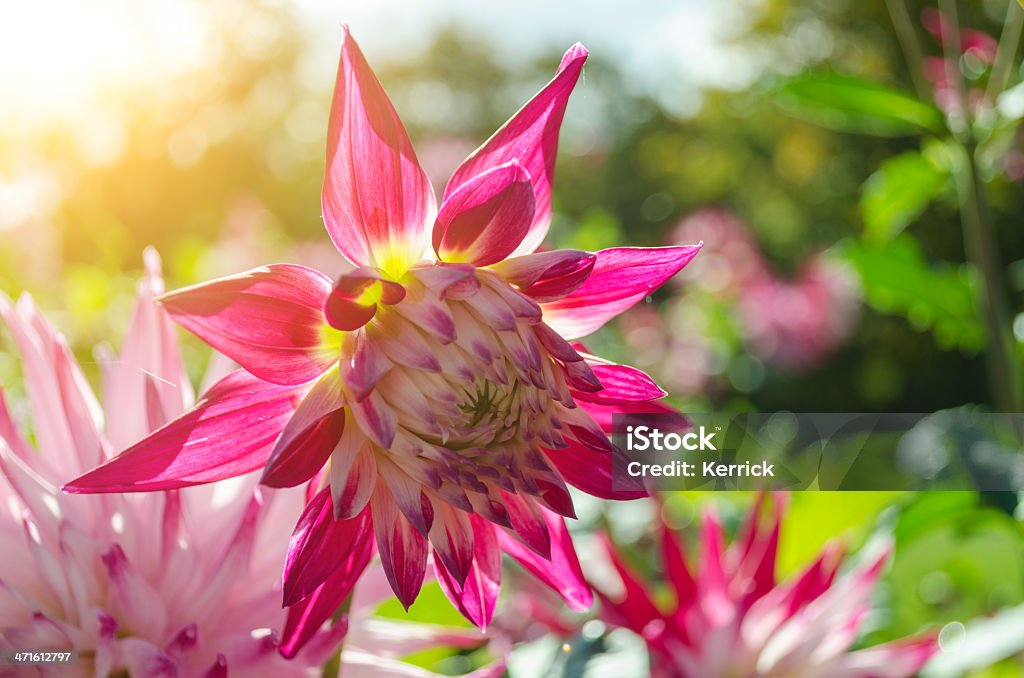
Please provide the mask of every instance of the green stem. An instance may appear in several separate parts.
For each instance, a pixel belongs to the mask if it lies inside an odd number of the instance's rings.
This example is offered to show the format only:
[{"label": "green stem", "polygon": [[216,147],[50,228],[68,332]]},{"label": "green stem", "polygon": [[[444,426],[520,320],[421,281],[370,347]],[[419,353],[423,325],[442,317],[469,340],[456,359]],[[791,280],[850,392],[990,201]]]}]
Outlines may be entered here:
[{"label": "green stem", "polygon": [[966,159],[966,175],[961,182],[960,216],[967,258],[980,273],[983,281],[978,300],[988,335],[988,348],[986,356],[990,388],[995,409],[1004,412],[1017,412],[1017,386],[1008,315],[1008,304],[1001,276],[1002,269],[996,253],[995,238],[982,195],[982,184],[976,160],[976,143],[971,135],[965,83],[959,68],[960,52],[960,35],[956,0],[939,0],[940,8],[947,18],[950,28],[943,39],[950,80],[955,83],[960,94],[961,124],[951,125],[962,144]]},{"label": "green stem", "polygon": [[1018,49],[1021,33],[1024,26],[1024,11],[1015,0],[1009,0],[1007,12],[1000,38],[996,55],[986,91],[986,101],[994,104],[998,95],[1004,91],[1008,84],[1012,65]]},{"label": "green stem", "polygon": [[923,68],[924,59],[916,31],[905,3],[903,0],[886,0],[886,4],[914,86],[917,96],[924,100],[930,100],[931,96],[930,89]]},{"label": "green stem", "polygon": [[[321,674],[322,678],[340,678],[342,665],[341,659],[344,643],[343,639],[339,644],[337,650],[324,665]],[[342,622],[343,618],[347,616],[352,604],[352,594],[350,593],[331,617],[334,624]],[[346,619],[343,623],[349,623]]]}]

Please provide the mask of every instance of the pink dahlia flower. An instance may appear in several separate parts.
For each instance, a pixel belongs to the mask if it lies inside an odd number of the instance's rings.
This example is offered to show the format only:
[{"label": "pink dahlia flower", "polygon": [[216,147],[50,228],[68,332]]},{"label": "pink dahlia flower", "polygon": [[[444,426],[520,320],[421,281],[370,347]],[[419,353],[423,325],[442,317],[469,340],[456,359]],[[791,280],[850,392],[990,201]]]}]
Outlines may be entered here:
[{"label": "pink dahlia flower", "polygon": [[889,555],[888,551],[839,575],[843,557],[841,550],[829,545],[805,571],[785,582],[776,581],[775,570],[783,500],[776,498],[772,519],[764,520],[763,501],[757,501],[734,543],[726,547],[724,532],[713,510],[705,512],[700,531],[700,559],[688,566],[681,541],[664,525],[661,535],[662,562],[667,585],[674,594],[670,605],[659,605],[645,583],[606,538],[605,545],[621,584],[617,594],[600,591],[602,617],[613,626],[625,627],[642,636],[648,645],[652,675],[658,678],[765,678],[799,676],[806,678],[905,678],[915,675],[938,648],[931,637],[908,639],[851,651],[860,626],[869,611],[871,595]]},{"label": "pink dahlia flower", "polygon": [[[72,497],[58,491],[61,481],[111,456],[115,447],[130,444],[184,411],[191,400],[171,322],[150,300],[163,291],[154,254],[150,254],[136,312],[119,360],[105,364],[105,416],[63,339],[39,314],[27,296],[14,305],[0,295],[0,313],[20,352],[38,451],[20,434],[4,403],[0,403],[0,540],[5,554],[0,579],[0,647],[76,649],[80,657],[75,674],[104,676],[124,670],[133,675],[222,675],[227,668],[278,668],[286,675],[302,675],[303,662],[291,666],[279,659],[272,630],[284,621],[272,592],[276,563],[265,545],[283,505],[237,485],[140,496]],[[257,522],[262,513],[272,519]]]},{"label": "pink dahlia flower", "polygon": [[0,293],[0,314],[20,351],[37,450],[20,433],[0,392],[0,574],[0,649],[77,649],[79,662],[71,666],[54,666],[42,675],[171,677],[240,675],[277,676],[321,675],[318,667],[335,651],[347,625],[350,629],[343,659],[346,676],[424,676],[428,673],[397,660],[394,654],[439,644],[476,647],[484,640],[479,635],[367,618],[379,597],[376,573],[360,583],[347,621],[311,635],[303,652],[292,662],[282,658],[277,646],[294,641],[280,605],[280,571],[285,558],[278,545],[286,540],[305,501],[305,492],[256,490],[254,478],[144,495],[67,496],[58,490],[62,478],[84,471],[183,412],[193,399],[182,365],[172,322],[151,299],[163,291],[157,255],[150,250],[134,317],[119,358],[103,363],[105,415],[62,337],[41,317],[27,296],[14,305]]},{"label": "pink dahlia flower", "polygon": [[558,132],[566,105],[588,54],[580,44],[567,51],[553,80],[455,170],[437,209],[435,195],[395,110],[353,38],[345,34],[330,121],[322,209],[327,230],[335,245],[356,268],[333,279],[313,269],[287,264],[272,265],[165,295],[161,302],[174,319],[245,368],[218,383],[194,409],[64,489],[77,493],[170,489],[227,478],[262,467],[264,485],[289,488],[312,480],[319,488],[298,522],[284,569],[284,601],[303,634],[314,631],[341,603],[376,549],[398,599],[407,607],[418,596],[430,554],[442,589],[468,619],[484,628],[492,617],[499,586],[501,550],[509,553],[580,609],[592,602],[562,517],[575,517],[566,482],[601,497],[634,498],[643,491],[615,492],[611,485],[612,446],[606,433],[613,412],[665,395],[648,376],[636,369],[600,360],[567,341],[590,333],[661,285],[695,256],[698,247],[616,248],[599,252],[535,251],[548,230]]}]

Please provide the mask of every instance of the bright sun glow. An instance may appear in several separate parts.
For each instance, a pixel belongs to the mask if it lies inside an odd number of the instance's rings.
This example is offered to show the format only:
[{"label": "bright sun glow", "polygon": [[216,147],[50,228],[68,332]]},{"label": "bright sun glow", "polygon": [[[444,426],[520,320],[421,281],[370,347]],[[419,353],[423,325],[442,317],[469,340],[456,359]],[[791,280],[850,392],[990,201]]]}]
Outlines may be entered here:
[{"label": "bright sun glow", "polygon": [[0,109],[5,123],[32,130],[59,120],[70,120],[83,113],[83,107],[92,108],[105,93],[126,91],[145,83],[159,82],[160,78],[189,71],[202,61],[208,47],[210,14],[201,4],[187,0],[158,0],[150,2],[133,2],[129,0],[41,0],[37,2],[6,2],[0,8]]}]

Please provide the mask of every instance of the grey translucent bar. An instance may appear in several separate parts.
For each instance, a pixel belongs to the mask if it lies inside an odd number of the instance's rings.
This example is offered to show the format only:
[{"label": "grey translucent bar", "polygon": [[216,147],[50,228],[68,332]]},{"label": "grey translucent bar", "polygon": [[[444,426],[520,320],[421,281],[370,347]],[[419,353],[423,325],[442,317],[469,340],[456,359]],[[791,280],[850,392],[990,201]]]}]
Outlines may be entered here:
[{"label": "grey translucent bar", "polygon": [[667,490],[737,490],[782,489],[795,491],[968,490],[997,491],[1024,491],[1024,414],[997,414],[965,408],[925,414],[893,413],[723,413],[687,414],[685,420],[675,415],[635,413],[613,417],[613,441],[617,448],[613,456],[612,485],[616,491],[645,488]]},{"label": "grey translucent bar", "polygon": [[59,664],[72,664],[78,661],[77,651],[72,649],[22,649],[0,648],[0,665],[23,665],[27,666]]}]

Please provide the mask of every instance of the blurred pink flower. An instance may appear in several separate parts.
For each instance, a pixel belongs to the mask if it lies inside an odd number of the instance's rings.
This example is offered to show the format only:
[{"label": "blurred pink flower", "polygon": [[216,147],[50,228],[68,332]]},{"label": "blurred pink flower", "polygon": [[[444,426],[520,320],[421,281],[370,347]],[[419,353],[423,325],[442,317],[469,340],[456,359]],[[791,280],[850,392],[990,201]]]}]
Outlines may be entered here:
[{"label": "blurred pink flower", "polygon": [[418,597],[430,555],[441,587],[460,611],[481,628],[491,621],[499,588],[501,551],[509,553],[578,609],[592,602],[563,519],[575,516],[566,481],[597,496],[622,499],[643,496],[644,490],[616,491],[610,486],[613,448],[607,434],[614,411],[665,395],[649,376],[634,368],[605,362],[567,341],[590,333],[664,283],[694,257],[700,247],[615,248],[595,253],[559,250],[535,253],[550,224],[552,180],[560,124],[588,54],[580,44],[568,49],[552,81],[454,171],[438,210],[434,193],[397,114],[357,45],[346,31],[330,120],[322,208],[328,234],[355,269],[334,280],[313,269],[280,263],[165,295],[161,302],[175,320],[245,367],[215,385],[197,407],[113,460],[65,486],[71,493],[165,490],[226,478],[264,467],[263,484],[286,488],[313,480],[319,489],[305,509],[293,534],[285,567],[284,602],[291,608],[283,652],[290,654],[343,603],[375,550],[394,590],[406,608]]},{"label": "blurred pink flower", "polygon": [[0,294],[0,314],[20,350],[38,450],[28,445],[0,396],[0,548],[5,553],[0,575],[0,648],[78,650],[79,662],[71,667],[56,667],[43,675],[224,676],[228,671],[257,676],[321,675],[318,668],[336,648],[347,627],[351,627],[343,659],[346,676],[425,676],[427,671],[395,661],[398,654],[442,643],[475,648],[485,639],[479,634],[367,619],[380,596],[381,568],[370,568],[344,624],[310,630],[307,647],[291,662],[278,654],[279,634],[286,619],[280,605],[281,544],[286,543],[306,498],[302,491],[255,490],[255,478],[241,478],[200,487],[137,495],[68,496],[58,491],[60,480],[93,466],[183,412],[193,398],[183,370],[174,326],[152,299],[164,291],[156,252],[146,251],[146,277],[140,282],[135,313],[120,355],[103,363],[105,413],[100,407],[63,338],[39,314],[27,295],[15,305]]},{"label": "blurred pink flower", "polygon": [[[797,370],[815,366],[827,357],[853,331],[859,308],[859,291],[854,277],[839,263],[817,254],[806,260],[794,281],[783,279],[775,273],[749,230],[734,216],[723,210],[708,207],[688,216],[672,233],[670,242],[690,239],[703,241],[705,246],[701,258],[680,277],[687,280],[688,290],[701,291],[734,309],[739,329],[748,348],[761,359],[783,369]],[[710,359],[698,349],[707,339],[707,333],[698,330],[675,342],[670,351],[676,354],[674,363],[684,356],[690,365],[706,365]]]},{"label": "blurred pink flower", "polygon": [[805,264],[795,280],[789,281],[767,274],[752,278],[737,302],[746,342],[761,359],[786,369],[798,369],[818,365],[852,332],[859,305],[858,288],[855,280],[845,268],[822,257],[813,257]]},{"label": "blurred pink flower", "polygon": [[840,575],[841,549],[829,545],[802,574],[780,583],[775,575],[783,498],[776,498],[772,519],[764,520],[763,499],[756,503],[735,541],[729,546],[714,510],[704,513],[700,536],[700,557],[693,566],[687,563],[682,544],[667,526],[661,526],[661,551],[666,583],[675,596],[670,605],[660,605],[645,581],[630,567],[609,540],[604,541],[622,592],[616,595],[596,587],[602,602],[601,616],[609,624],[630,629],[644,638],[649,650],[651,674],[656,678],[781,678],[787,675],[826,678],[907,678],[916,674],[937,649],[931,636],[903,640],[852,651],[860,627],[870,609],[870,597],[889,555],[888,551]]}]

